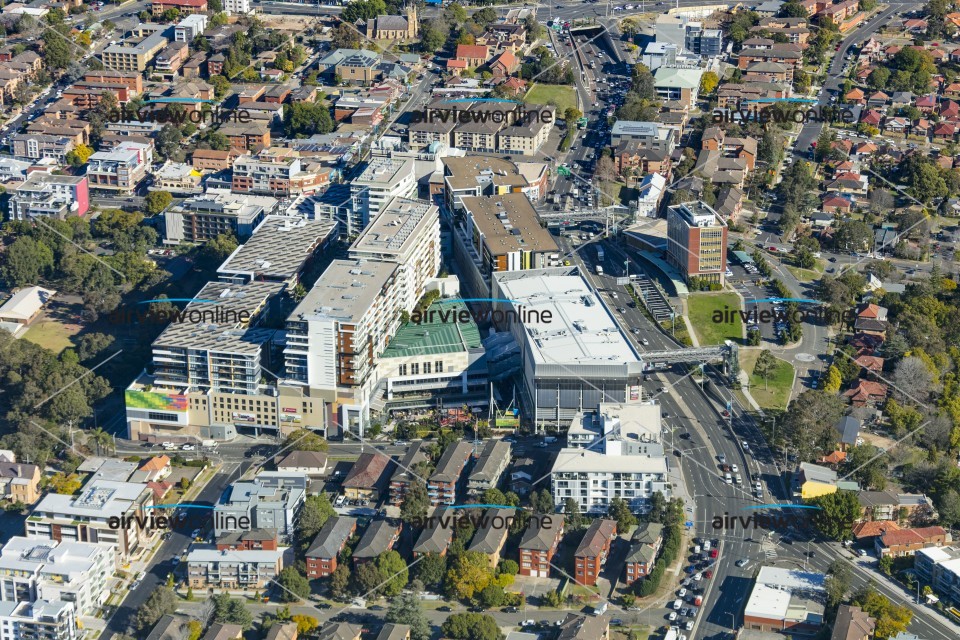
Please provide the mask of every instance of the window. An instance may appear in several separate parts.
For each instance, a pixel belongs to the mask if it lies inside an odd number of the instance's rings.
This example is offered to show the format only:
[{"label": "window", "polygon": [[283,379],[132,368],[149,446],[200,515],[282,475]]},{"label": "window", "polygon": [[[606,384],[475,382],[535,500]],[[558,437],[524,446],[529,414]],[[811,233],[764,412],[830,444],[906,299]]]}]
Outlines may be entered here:
[{"label": "window", "polygon": [[435,364],[435,370],[438,374],[443,372],[443,361],[436,361]]},{"label": "window", "polygon": [[424,374],[430,374],[431,372],[431,362],[427,362],[423,364],[423,370]]},{"label": "window", "polygon": [[414,363],[410,365],[411,369],[411,374],[414,375],[419,375],[419,365],[418,363]]},{"label": "window", "polygon": [[405,364],[399,366],[399,375],[402,376],[406,376],[407,374],[407,365]]}]

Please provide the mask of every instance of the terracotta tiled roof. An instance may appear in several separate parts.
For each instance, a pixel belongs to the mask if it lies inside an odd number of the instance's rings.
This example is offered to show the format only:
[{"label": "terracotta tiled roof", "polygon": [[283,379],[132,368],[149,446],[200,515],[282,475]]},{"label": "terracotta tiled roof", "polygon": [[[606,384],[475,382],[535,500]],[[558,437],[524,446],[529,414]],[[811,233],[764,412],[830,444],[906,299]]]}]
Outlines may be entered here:
[{"label": "terracotta tiled roof", "polygon": [[859,539],[878,536],[888,532],[897,531],[902,530],[894,521],[866,521],[855,525],[852,531],[855,538]]}]

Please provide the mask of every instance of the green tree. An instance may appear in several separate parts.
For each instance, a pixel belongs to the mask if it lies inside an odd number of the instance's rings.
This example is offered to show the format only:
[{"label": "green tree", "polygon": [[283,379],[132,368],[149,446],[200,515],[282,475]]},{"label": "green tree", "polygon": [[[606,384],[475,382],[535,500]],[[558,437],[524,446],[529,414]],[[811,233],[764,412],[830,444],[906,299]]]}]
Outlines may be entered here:
[{"label": "green tree", "polygon": [[354,575],[355,587],[356,592],[367,597],[372,597],[380,594],[385,577],[373,562],[365,562],[358,565]]},{"label": "green tree", "polygon": [[150,191],[145,199],[147,214],[156,215],[164,211],[173,201],[172,195],[166,191]]},{"label": "green tree", "polygon": [[416,564],[416,577],[428,588],[434,590],[441,586],[446,576],[447,570],[447,559],[439,554],[433,553],[428,553]]},{"label": "green tree", "polygon": [[827,596],[828,608],[832,609],[838,606],[844,599],[851,586],[852,573],[848,565],[843,560],[835,560],[830,566],[824,584]]},{"label": "green tree", "polygon": [[449,616],[443,624],[441,630],[443,636],[455,640],[503,640],[503,636],[495,619],[489,615],[477,613],[457,613]]},{"label": "green tree", "polygon": [[0,272],[9,286],[16,287],[38,284],[43,276],[47,275],[54,267],[54,255],[49,246],[28,236],[20,236],[0,256]]},{"label": "green tree", "polygon": [[866,587],[856,593],[853,599],[853,603],[874,618],[876,622],[875,631],[875,637],[879,640],[886,640],[906,630],[912,619],[913,613],[909,607],[902,605],[896,605],[876,590],[871,582]]},{"label": "green tree", "polygon": [[776,370],[778,366],[778,361],[769,350],[763,349],[757,359],[752,374],[758,376],[763,377],[765,390],[768,388],[768,376]]},{"label": "green tree", "polygon": [[137,610],[134,625],[137,630],[145,634],[165,615],[173,613],[177,607],[177,599],[172,589],[165,587],[160,587],[152,592],[145,602]]},{"label": "green tree", "polygon": [[298,102],[285,106],[284,133],[289,137],[308,137],[317,133],[324,134],[332,132],[335,126],[328,107],[321,103]]},{"label": "green tree", "polygon": [[637,524],[637,519],[630,510],[629,505],[626,501],[618,496],[615,496],[610,502],[608,514],[611,518],[617,521],[617,530],[624,533]]},{"label": "green tree", "polygon": [[409,625],[411,633],[411,640],[431,640],[431,626],[424,612],[420,599],[413,593],[405,592],[391,599],[385,620],[389,623]]},{"label": "green tree", "polygon": [[377,559],[377,567],[385,583],[381,589],[384,596],[391,598],[400,594],[407,585],[409,577],[407,564],[396,550],[388,550],[380,554]]},{"label": "green tree", "polygon": [[482,553],[468,551],[459,555],[453,562],[447,574],[446,589],[448,596],[455,599],[469,599],[482,590],[492,581],[492,575],[486,555]]},{"label": "green tree", "polygon": [[338,600],[343,600],[347,597],[351,580],[351,576],[350,571],[347,565],[343,563],[339,563],[337,567],[331,575],[330,584],[330,592],[333,597]]},{"label": "green tree", "polygon": [[222,75],[212,75],[209,82],[214,89],[215,95],[218,99],[223,99],[230,90],[232,86],[228,79]]},{"label": "green tree", "polygon": [[213,616],[213,621],[224,624],[235,624],[240,626],[245,629],[251,628],[253,621],[252,615],[242,600],[231,598],[228,593],[224,592],[211,597],[214,609]]},{"label": "green tree", "polygon": [[326,452],[329,448],[328,442],[323,437],[316,433],[307,429],[299,429],[289,434],[280,448],[286,450],[318,452]]},{"label": "green tree", "polygon": [[838,541],[850,539],[853,523],[860,517],[862,512],[855,492],[851,491],[841,490],[834,493],[820,496],[807,502],[821,508],[814,513],[813,521],[816,527],[825,535]]},{"label": "green tree", "polygon": [[426,486],[422,481],[415,480],[409,484],[402,503],[400,517],[404,522],[409,524],[426,516],[428,507],[430,503],[429,497]]},{"label": "green tree", "polygon": [[296,530],[299,543],[298,548],[301,555],[306,551],[314,538],[329,518],[333,517],[336,513],[326,493],[307,496],[298,518]]},{"label": "green tree", "polygon": [[281,602],[295,602],[306,600],[309,596],[311,591],[309,581],[298,569],[293,566],[288,566],[281,571],[277,580],[282,589],[280,595]]}]

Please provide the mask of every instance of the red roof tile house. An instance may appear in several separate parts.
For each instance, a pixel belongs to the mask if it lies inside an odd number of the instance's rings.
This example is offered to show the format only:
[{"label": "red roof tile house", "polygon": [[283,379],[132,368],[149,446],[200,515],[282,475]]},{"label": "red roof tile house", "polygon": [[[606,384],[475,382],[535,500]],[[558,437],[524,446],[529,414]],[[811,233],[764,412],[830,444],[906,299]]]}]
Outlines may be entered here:
[{"label": "red roof tile house", "polygon": [[393,463],[390,457],[381,453],[366,452],[361,454],[343,481],[342,485],[346,498],[352,500],[369,500],[375,502],[379,500],[382,491],[388,482]]},{"label": "red roof tile house", "polygon": [[858,104],[862,105],[866,104],[866,98],[865,94],[860,88],[855,88],[845,94],[844,99],[847,102],[853,104]]},{"label": "red roof tile house", "polygon": [[467,68],[475,68],[485,64],[489,56],[489,47],[478,45],[458,45],[456,52],[455,59],[466,63]]},{"label": "red roof tile house", "polygon": [[882,372],[885,360],[881,357],[863,355],[856,358],[855,362],[864,369],[869,372]]},{"label": "red roof tile house", "polygon": [[153,0],[151,7],[153,16],[159,16],[163,14],[165,10],[173,8],[178,10],[180,17],[200,13],[205,13],[208,9],[208,5],[207,0]]},{"label": "red roof tile house", "polygon": [[842,213],[849,213],[852,207],[852,200],[837,193],[828,193],[824,198],[822,202],[822,207],[823,211]]},{"label": "red roof tile house", "polygon": [[941,547],[948,541],[947,533],[941,526],[928,527],[887,532],[878,537],[875,542],[875,548],[879,556],[891,556],[895,557],[912,556],[918,550],[930,547]]},{"label": "red roof tile house", "polygon": [[616,536],[616,521],[603,519],[595,520],[584,536],[575,553],[574,579],[577,584],[592,586],[596,585],[601,569],[607,558],[613,538]]},{"label": "red roof tile house", "polygon": [[957,130],[956,126],[950,122],[940,122],[934,127],[933,134],[933,138],[945,141],[951,141],[955,139]]},{"label": "red roof tile house", "polygon": [[519,545],[519,574],[524,576],[541,577],[549,577],[553,558],[563,537],[564,529],[564,516],[560,514],[532,515]]},{"label": "red roof tile house", "polygon": [[870,405],[875,405],[883,402],[887,395],[888,389],[886,384],[867,380],[860,378],[854,386],[842,394],[850,400],[853,405],[859,407]]},{"label": "red roof tile house", "polygon": [[505,78],[510,76],[519,68],[520,62],[514,53],[507,50],[499,54],[488,66],[494,78]]},{"label": "red roof tile house", "polygon": [[852,530],[852,534],[857,543],[864,546],[872,546],[879,537],[889,532],[900,531],[901,527],[895,521],[881,520],[869,520],[855,524]]},{"label": "red roof tile house", "polygon": [[865,113],[861,118],[861,122],[874,127],[879,127],[883,119],[882,114],[878,111],[871,109]]},{"label": "red roof tile house", "polygon": [[916,101],[915,105],[917,109],[925,113],[932,113],[935,111],[937,104],[936,95],[926,95],[918,98]]}]

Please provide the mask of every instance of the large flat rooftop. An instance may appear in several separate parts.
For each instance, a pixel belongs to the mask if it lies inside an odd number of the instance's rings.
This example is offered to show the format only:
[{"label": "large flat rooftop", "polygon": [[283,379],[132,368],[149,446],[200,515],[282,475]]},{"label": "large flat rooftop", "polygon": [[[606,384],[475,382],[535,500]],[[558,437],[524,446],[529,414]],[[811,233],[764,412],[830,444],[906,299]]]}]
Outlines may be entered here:
[{"label": "large flat rooftop", "polygon": [[350,248],[351,255],[359,254],[388,257],[404,255],[416,242],[427,226],[439,224],[439,210],[436,206],[424,201],[398,197],[393,199],[375,216]]},{"label": "large flat rooftop", "polygon": [[320,220],[309,220],[299,217],[272,215],[266,217],[247,241],[236,249],[218,269],[218,274],[246,274],[253,277],[264,276],[274,279],[288,279],[297,274],[311,256],[335,231],[337,223]]},{"label": "large flat rooftop", "polygon": [[559,252],[558,247],[553,237],[547,229],[541,226],[535,210],[526,196],[520,192],[493,196],[471,196],[462,198],[463,206],[473,219],[475,226],[484,235],[484,240],[492,255],[501,255],[515,251],[544,252]]},{"label": "large flat rooftop", "polygon": [[[523,326],[534,357],[539,364],[612,364],[639,363],[640,359],[608,310],[576,268],[517,271],[493,274],[502,293],[500,297],[512,300],[514,309],[522,307],[527,319]],[[531,315],[531,310],[539,313]]]},{"label": "large flat rooftop", "polygon": [[300,302],[291,315],[291,319],[314,317],[319,319],[325,317],[343,322],[358,322],[373,303],[384,287],[390,282],[397,267],[395,263],[358,260],[334,260],[324,272],[304,299]]}]

